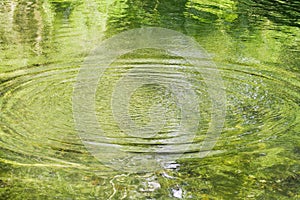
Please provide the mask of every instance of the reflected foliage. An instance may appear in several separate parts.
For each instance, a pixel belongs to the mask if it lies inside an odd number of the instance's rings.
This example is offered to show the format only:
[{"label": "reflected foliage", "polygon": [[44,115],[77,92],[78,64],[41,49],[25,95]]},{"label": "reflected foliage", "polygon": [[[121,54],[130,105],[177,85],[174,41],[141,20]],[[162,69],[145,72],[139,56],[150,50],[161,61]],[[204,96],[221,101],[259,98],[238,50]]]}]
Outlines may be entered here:
[{"label": "reflected foliage", "polygon": [[[300,199],[300,135],[300,59],[300,2],[296,0],[111,0],[1,0],[0,5],[0,192],[0,199],[110,199],[168,199],[175,196],[173,191],[183,191],[182,199]],[[211,56],[222,74],[227,94],[227,112],[224,130],[214,150],[222,153],[201,159],[194,158],[177,160],[180,168],[166,169],[148,174],[121,174],[105,167],[89,154],[83,145],[74,127],[72,108],[72,98],[73,86],[80,67],[84,59],[101,41],[125,30],[149,26],[156,26],[176,30],[194,38]],[[105,79],[107,84],[100,87],[107,92],[114,88],[110,83],[117,80],[118,76],[112,77],[113,69],[107,71]],[[203,116],[209,116],[210,107],[204,104]],[[142,100],[137,106],[144,109],[145,104]],[[108,115],[103,115],[98,119],[108,120]],[[198,91],[202,96],[206,96],[206,92]],[[106,113],[111,113],[110,108],[105,108]],[[141,96],[145,99],[151,101],[147,96]],[[150,58],[144,55],[145,62]],[[98,103],[105,100],[100,98]],[[197,140],[202,141],[200,135]]]}]

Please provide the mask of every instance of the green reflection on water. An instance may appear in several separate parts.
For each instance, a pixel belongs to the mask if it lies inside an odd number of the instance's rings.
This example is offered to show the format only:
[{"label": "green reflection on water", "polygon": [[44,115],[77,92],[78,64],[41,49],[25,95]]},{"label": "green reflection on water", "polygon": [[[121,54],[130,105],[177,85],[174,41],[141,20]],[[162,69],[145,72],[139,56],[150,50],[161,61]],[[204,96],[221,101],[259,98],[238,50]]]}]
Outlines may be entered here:
[{"label": "green reflection on water", "polygon": [[[131,199],[169,199],[181,196],[173,191],[182,191],[182,199],[300,199],[300,140],[299,136],[300,128],[300,84],[299,5],[297,1],[226,0],[202,1],[198,0],[162,1],[100,1],[92,0],[80,1],[48,0],[38,1],[5,0],[0,2],[0,103],[1,107],[0,136],[0,199]],[[84,59],[101,41],[125,30],[148,26],[155,26],[173,29],[195,38],[210,54],[222,74],[227,94],[227,112],[225,125],[222,135],[214,149],[224,153],[200,159],[195,157],[178,160],[179,169],[166,169],[146,174],[121,174],[102,165],[85,149],[74,127],[72,108],[72,92],[78,71]],[[134,116],[142,113],[136,107],[145,110],[151,103],[148,97],[145,105],[138,103],[132,107]],[[210,110],[202,110],[204,118],[201,125],[206,129]],[[102,87],[110,88],[109,83],[115,81],[116,77],[107,78]],[[103,119],[103,115],[98,118],[102,123],[113,122],[113,119]],[[115,131],[118,127],[107,123],[107,130]],[[203,140],[200,130],[195,142]],[[139,92],[134,98],[142,101],[146,96],[139,97]],[[142,116],[147,118],[138,122],[142,124],[148,121],[147,116]],[[206,99],[203,104],[203,108],[210,103]],[[102,99],[98,100],[100,110]],[[201,94],[205,98],[205,90]]]}]

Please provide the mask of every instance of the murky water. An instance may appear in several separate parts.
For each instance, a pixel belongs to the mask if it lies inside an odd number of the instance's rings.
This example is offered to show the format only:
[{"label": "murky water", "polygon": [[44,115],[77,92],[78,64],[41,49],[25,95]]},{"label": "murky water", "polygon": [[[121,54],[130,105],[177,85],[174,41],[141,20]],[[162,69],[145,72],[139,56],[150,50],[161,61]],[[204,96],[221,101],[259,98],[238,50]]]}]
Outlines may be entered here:
[{"label": "murky water", "polygon": [[[0,199],[300,199],[300,47],[299,43],[300,33],[300,5],[298,1],[225,0],[201,1],[109,1],[93,0],[77,1],[53,0],[35,1],[5,0],[0,2],[0,107]],[[159,27],[175,31],[198,42],[204,65],[198,66],[190,62],[189,58],[193,53],[187,55],[155,48],[136,49],[117,56],[101,73],[96,65],[88,79],[82,79],[83,70],[94,57],[99,65],[105,61],[93,56],[105,40],[130,29]],[[139,39],[137,44],[147,43],[149,47],[155,47],[155,40],[145,34],[145,40]],[[184,36],[168,42],[175,47],[187,44]],[[125,46],[108,49],[105,55],[113,55]],[[90,89],[91,79],[95,85],[94,96],[88,97]],[[89,121],[91,116],[96,123]]]}]

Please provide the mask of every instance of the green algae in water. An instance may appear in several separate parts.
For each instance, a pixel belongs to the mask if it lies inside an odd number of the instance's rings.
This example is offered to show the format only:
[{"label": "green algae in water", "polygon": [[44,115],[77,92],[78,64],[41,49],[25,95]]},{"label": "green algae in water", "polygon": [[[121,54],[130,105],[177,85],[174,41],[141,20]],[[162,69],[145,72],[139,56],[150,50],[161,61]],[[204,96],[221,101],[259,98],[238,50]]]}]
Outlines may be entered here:
[{"label": "green algae in water", "polygon": [[[295,1],[259,1],[247,0],[233,1],[229,0],[199,1],[101,1],[97,0],[83,1],[37,1],[5,0],[0,3],[0,104],[1,108],[0,121],[0,199],[165,199],[300,199],[300,182],[300,123],[299,18],[299,3]],[[75,129],[72,107],[73,87],[84,58],[103,40],[126,30],[149,26],[163,27],[178,31],[196,39],[208,52],[217,66],[225,84],[227,99],[226,119],[223,131],[213,150],[216,154],[201,159],[191,156],[193,152],[186,152],[186,157],[179,160],[163,169],[147,173],[124,173],[108,168],[96,159],[86,150]],[[160,101],[162,88],[146,87],[139,88],[130,105],[131,115],[139,125],[146,124],[149,120],[144,113],[151,105]],[[201,128],[194,142],[201,142],[208,125],[211,112],[209,99],[201,78],[196,81],[204,88],[197,94],[201,97]],[[119,126],[108,115],[101,115],[101,105],[106,113],[111,112],[99,93],[95,104],[99,105],[98,119],[108,131],[117,131]],[[147,63],[147,58],[155,57],[159,60],[170,58],[163,54],[141,54],[134,52],[127,59],[142,58]],[[106,89],[107,94],[116,77],[110,77],[114,70],[113,66],[106,71],[106,80],[98,86]],[[169,116],[178,117],[174,104],[163,104],[169,107]],[[169,96],[165,95],[162,100],[168,103]],[[184,74],[188,72],[183,69],[179,73]],[[195,73],[191,78],[200,76]]]}]

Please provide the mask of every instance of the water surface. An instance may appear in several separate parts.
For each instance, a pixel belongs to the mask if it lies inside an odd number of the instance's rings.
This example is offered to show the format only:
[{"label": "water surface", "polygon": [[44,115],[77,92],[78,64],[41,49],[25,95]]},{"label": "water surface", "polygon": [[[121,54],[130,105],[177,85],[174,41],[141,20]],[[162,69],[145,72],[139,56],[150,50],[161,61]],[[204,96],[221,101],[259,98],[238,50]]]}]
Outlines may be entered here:
[{"label": "water surface", "polygon": [[[300,181],[300,59],[299,30],[300,24],[299,1],[243,0],[141,1],[87,0],[83,1],[51,0],[35,1],[5,0],[0,2],[0,150],[0,199],[189,199],[300,199]],[[81,139],[74,122],[73,93],[80,69],[85,59],[102,41],[124,31],[143,27],[161,27],[177,31],[195,39],[206,51],[211,60],[215,63],[222,78],[226,95],[226,115],[223,129],[211,155],[201,158],[199,154],[214,112],[212,100],[208,91],[208,86],[200,73],[183,58],[158,49],[146,49],[134,51],[119,57],[105,71],[98,85],[95,98],[96,116],[107,138],[113,138],[113,142],[105,145],[120,145],[124,151],[150,159],[148,153],[166,146],[172,140],[174,144],[169,155],[174,155],[174,150],[185,155],[160,168],[146,172],[141,169],[130,173],[110,167],[92,155]],[[160,132],[153,138],[141,137],[129,124],[128,118],[115,119],[114,110],[122,101],[112,101],[115,89],[121,86],[127,76],[138,78],[128,80],[155,80],[138,88],[131,96],[128,112],[132,121],[139,127],[159,127]],[[197,97],[199,114],[199,126],[192,138],[179,140],[181,134],[179,130],[182,114],[175,96],[165,85],[177,83],[177,95],[185,88],[194,88],[190,98]],[[193,145],[187,150],[179,145],[186,143]],[[129,163],[135,161],[133,156],[127,159]],[[166,119],[163,124],[160,119]]]}]

